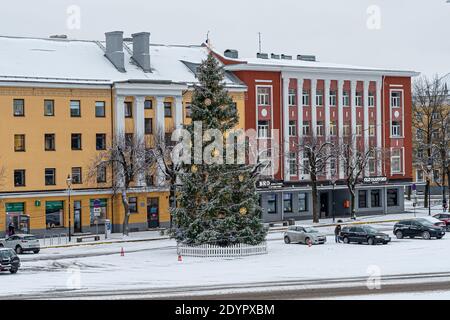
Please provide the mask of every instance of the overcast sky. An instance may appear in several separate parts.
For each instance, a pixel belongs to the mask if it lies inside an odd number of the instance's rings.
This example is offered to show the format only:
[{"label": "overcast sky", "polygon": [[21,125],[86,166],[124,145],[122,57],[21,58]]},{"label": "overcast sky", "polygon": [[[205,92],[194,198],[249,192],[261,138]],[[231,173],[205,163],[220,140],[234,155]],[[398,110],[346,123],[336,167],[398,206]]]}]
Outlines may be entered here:
[{"label": "overcast sky", "polygon": [[167,44],[202,44],[209,30],[211,42],[215,48],[221,51],[228,48],[238,49],[241,57],[255,56],[258,49],[258,32],[262,32],[262,51],[270,53],[303,54],[315,54],[321,61],[420,71],[428,75],[436,73],[443,75],[450,72],[450,4],[443,0],[228,0],[224,1],[210,0],[17,0],[2,2],[0,9],[0,31],[2,35],[44,37],[53,34],[65,34],[78,39],[104,39],[104,31],[123,30],[128,37],[133,32],[151,31],[151,42]]}]

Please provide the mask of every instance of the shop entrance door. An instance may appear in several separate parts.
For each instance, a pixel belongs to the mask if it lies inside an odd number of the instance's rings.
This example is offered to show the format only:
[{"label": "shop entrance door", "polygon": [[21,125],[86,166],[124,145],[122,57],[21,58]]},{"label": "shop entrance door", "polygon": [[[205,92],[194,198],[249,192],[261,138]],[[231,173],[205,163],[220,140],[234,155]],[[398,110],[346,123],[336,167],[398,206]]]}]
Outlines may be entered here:
[{"label": "shop entrance door", "polygon": [[147,201],[147,212],[148,228],[158,228],[159,226],[159,199],[157,198],[148,198]]},{"label": "shop entrance door", "polygon": [[81,233],[82,231],[81,209],[81,201],[74,201],[74,233]]},{"label": "shop entrance door", "polygon": [[328,217],[329,215],[329,200],[328,193],[321,193],[320,196],[320,217],[323,218]]}]

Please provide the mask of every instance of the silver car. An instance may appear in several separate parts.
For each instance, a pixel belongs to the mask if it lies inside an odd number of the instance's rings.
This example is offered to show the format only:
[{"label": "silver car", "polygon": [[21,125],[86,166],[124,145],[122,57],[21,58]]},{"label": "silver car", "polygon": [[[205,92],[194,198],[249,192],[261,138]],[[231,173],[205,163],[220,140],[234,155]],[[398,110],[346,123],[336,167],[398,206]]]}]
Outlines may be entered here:
[{"label": "silver car", "polygon": [[35,236],[26,234],[15,234],[10,236],[6,239],[0,239],[0,248],[4,247],[5,248],[9,248],[15,250],[16,254],[21,254],[28,251],[34,252],[35,254],[39,253],[40,249],[40,245],[39,241]]},{"label": "silver car", "polygon": [[284,240],[286,244],[292,243],[315,244],[322,244],[326,243],[326,235],[320,232],[313,228],[305,226],[290,226],[284,234]]}]

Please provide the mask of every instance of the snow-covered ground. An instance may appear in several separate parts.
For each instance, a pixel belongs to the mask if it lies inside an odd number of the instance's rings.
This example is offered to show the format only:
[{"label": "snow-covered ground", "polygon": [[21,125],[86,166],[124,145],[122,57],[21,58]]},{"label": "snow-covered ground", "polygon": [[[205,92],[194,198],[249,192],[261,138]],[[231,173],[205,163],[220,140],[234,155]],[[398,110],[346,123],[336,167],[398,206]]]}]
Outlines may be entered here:
[{"label": "snow-covered ground", "polygon": [[[39,255],[25,254],[21,256],[22,266],[18,274],[0,273],[0,297],[16,296],[22,294],[32,294],[73,291],[78,292],[111,291],[121,292],[127,290],[162,289],[193,286],[213,286],[270,282],[286,282],[318,279],[368,277],[375,272],[382,276],[417,273],[450,272],[450,235],[446,235],[442,240],[402,239],[393,239],[391,243],[385,246],[351,245],[335,244],[332,225],[320,229],[330,234],[327,244],[309,247],[304,245],[284,244],[281,232],[268,234],[269,255],[230,259],[207,259],[183,257],[182,263],[177,260],[175,241],[166,239],[154,241],[131,242],[43,249]],[[397,215],[361,217],[360,221],[392,220],[414,217],[413,212]],[[374,226],[392,235],[393,222],[383,222]],[[370,298],[403,298],[401,294],[370,295]],[[143,239],[151,234],[133,234],[129,239]],[[423,296],[417,293],[405,293],[404,297],[408,299]],[[428,214],[427,209],[418,209],[415,216],[423,216]],[[450,297],[450,292],[440,293],[436,295]],[[422,295],[426,298],[435,294],[429,292]],[[440,212],[440,208],[436,207],[432,213]],[[120,254],[122,247],[126,255]],[[367,298],[360,296],[352,298]]]},{"label": "snow-covered ground", "polygon": [[[278,234],[279,240],[268,241],[269,251],[267,255],[235,259],[205,259],[184,257],[182,262],[177,261],[175,242],[168,240],[149,242],[115,244],[69,248],[45,249],[38,255],[27,254],[22,256],[22,268],[16,276],[8,273],[0,274],[0,296],[79,289],[84,291],[162,288],[186,286],[198,286],[275,281],[286,281],[348,277],[367,277],[377,270],[383,275],[390,275],[414,273],[445,272],[450,271],[450,255],[448,255],[450,244],[450,235],[441,240],[404,239],[400,240],[394,239],[389,245],[383,246],[353,245],[335,244],[333,237],[329,237],[326,245],[309,247],[302,245],[285,245]],[[120,251],[123,246],[126,256],[120,256]],[[277,239],[275,233],[272,238]]]}]

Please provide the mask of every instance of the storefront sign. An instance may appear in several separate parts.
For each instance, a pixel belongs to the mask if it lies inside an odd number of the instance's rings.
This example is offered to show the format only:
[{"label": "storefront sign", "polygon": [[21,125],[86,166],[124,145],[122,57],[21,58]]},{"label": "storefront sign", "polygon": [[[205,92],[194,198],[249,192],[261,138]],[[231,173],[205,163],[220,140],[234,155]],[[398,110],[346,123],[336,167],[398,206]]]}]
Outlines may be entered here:
[{"label": "storefront sign", "polygon": [[6,212],[18,212],[23,213],[24,211],[24,203],[6,203],[5,206]]},{"label": "storefront sign", "polygon": [[260,180],[258,181],[257,182],[257,188],[271,188],[269,189],[278,188],[282,188],[283,186],[283,182],[278,182],[270,180]]},{"label": "storefront sign", "polygon": [[363,179],[363,183],[367,184],[371,184],[386,183],[387,181],[387,177],[383,176],[379,176],[381,177],[366,177]]},{"label": "storefront sign", "polygon": [[63,201],[47,201],[46,204],[46,210],[51,211],[55,211],[63,209]]}]

